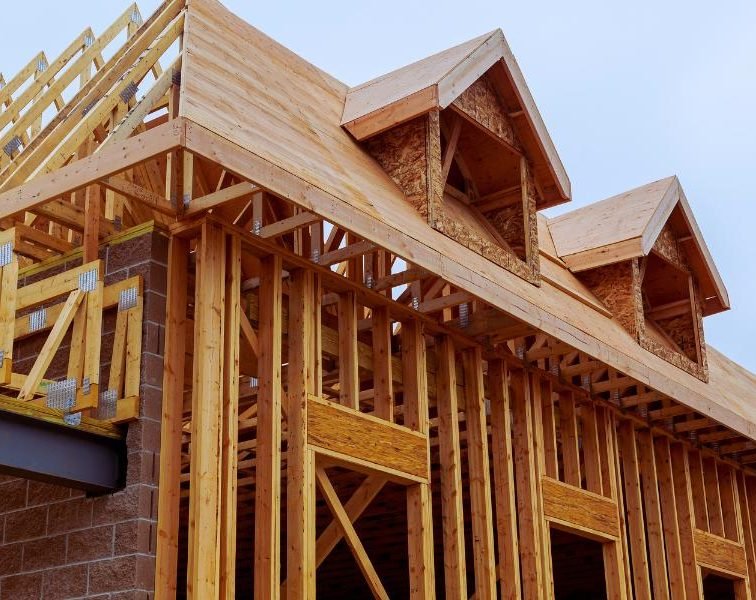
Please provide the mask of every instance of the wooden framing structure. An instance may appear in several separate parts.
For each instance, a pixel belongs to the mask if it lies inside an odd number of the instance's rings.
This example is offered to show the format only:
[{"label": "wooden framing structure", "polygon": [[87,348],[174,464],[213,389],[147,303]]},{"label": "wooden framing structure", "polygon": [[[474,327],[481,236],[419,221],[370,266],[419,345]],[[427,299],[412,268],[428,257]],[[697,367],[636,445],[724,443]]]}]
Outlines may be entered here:
[{"label": "wooden framing structure", "polygon": [[[67,331],[72,328],[67,377],[76,381],[75,410],[94,412],[106,387],[119,399],[116,421],[134,417],[141,349],[141,280],[104,285],[97,248],[116,232],[153,221],[170,236],[158,512],[156,598],[302,598],[320,597],[538,599],[580,593],[611,598],[704,598],[713,577],[724,579],[732,598],[751,598],[756,580],[756,410],[756,378],[704,343],[703,317],[730,307],[727,294],[676,177],[547,221],[537,210],[570,200],[569,180],[501,31],[493,32],[350,90],[210,0],[167,0],[144,22],[133,5],[98,39],[88,29],[45,71],[41,54],[0,90],[0,132],[7,148],[0,163],[0,386],[31,406],[45,403],[45,375]],[[582,578],[562,568],[563,542],[597,549],[601,571]],[[29,374],[14,373],[13,348],[18,339],[50,331]],[[108,384],[101,380],[100,332],[103,312],[119,306]],[[38,283],[25,283],[23,272],[80,251],[83,264]],[[123,28],[129,38],[106,59],[101,52]],[[60,95],[77,77],[81,87],[67,103]],[[33,310],[44,305],[47,321],[32,328]]]}]

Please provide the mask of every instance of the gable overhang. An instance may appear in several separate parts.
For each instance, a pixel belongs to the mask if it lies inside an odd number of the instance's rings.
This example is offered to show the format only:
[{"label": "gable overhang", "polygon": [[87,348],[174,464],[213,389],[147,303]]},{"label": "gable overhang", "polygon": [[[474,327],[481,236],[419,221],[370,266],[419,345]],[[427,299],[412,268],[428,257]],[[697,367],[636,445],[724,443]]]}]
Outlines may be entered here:
[{"label": "gable overhang", "polygon": [[686,251],[701,288],[703,316],[707,316],[730,309],[729,295],[699,228],[678,178],[675,176],[670,178],[670,183],[654,212],[639,235],[617,242],[571,254],[559,256],[571,271],[576,273],[636,258],[648,256],[674,210],[679,207],[689,234],[683,238]]},{"label": "gable overhang", "polygon": [[[479,78],[490,71],[494,74],[493,82],[500,94],[512,98],[519,108],[509,114],[529,156],[535,160],[542,196],[541,209],[561,204],[571,199],[571,183],[519,67],[502,31],[498,29],[490,34],[462,60],[440,78],[419,89],[408,87],[406,94],[394,93],[389,101],[378,107],[364,103],[365,85],[347,91],[341,125],[359,142],[433,110],[442,110],[448,107]],[[388,82],[384,80],[383,85],[388,87]]]}]

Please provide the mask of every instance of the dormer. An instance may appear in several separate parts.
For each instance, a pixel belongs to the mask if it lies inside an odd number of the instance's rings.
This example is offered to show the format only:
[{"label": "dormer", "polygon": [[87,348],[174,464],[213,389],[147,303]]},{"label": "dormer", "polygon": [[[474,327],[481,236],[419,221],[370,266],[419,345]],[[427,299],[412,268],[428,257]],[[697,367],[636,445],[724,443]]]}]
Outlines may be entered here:
[{"label": "dormer", "polygon": [[341,123],[375,159],[402,190],[410,203],[436,230],[534,284],[540,281],[538,254],[537,211],[570,199],[570,182],[500,29],[351,89],[348,93]]},{"label": "dormer", "polygon": [[729,297],[697,225],[677,177],[669,177],[549,220],[549,227],[559,256],[576,276],[602,300],[618,322],[633,335],[642,347],[703,380],[707,380],[706,346],[704,340],[703,317],[729,309]]}]

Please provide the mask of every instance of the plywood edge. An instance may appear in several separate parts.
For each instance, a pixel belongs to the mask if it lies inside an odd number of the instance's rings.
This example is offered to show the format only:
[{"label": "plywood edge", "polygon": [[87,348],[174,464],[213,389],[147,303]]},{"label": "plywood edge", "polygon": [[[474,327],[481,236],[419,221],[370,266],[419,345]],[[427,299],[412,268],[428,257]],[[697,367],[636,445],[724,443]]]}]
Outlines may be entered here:
[{"label": "plywood edge", "polygon": [[502,33],[501,36],[503,60],[506,67],[507,74],[525,110],[525,115],[536,134],[536,139],[547,159],[547,163],[561,194],[566,201],[572,198],[570,179],[547,129],[513,53]]},{"label": "plywood edge", "polygon": [[438,106],[437,86],[431,85],[392,103],[386,105],[365,115],[356,118],[341,124],[352,136],[359,141],[366,139],[428,112]]},{"label": "plywood edge", "polygon": [[623,241],[576,253],[560,257],[571,271],[575,273],[643,256],[642,241],[641,237],[635,237]]}]

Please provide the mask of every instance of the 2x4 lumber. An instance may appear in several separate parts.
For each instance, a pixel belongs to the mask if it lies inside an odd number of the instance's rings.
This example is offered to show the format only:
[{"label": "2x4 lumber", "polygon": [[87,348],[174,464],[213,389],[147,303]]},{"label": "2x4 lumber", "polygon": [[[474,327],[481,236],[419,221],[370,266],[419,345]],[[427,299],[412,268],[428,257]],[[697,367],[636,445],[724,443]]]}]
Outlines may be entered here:
[{"label": "2x4 lumber", "polygon": [[742,525],[732,467],[721,463],[718,466],[718,470],[720,485],[720,493],[723,517],[724,537],[738,543],[742,543],[741,535]]},{"label": "2x4 lumber", "polygon": [[84,297],[82,290],[77,289],[71,292],[56,322],[46,340],[19,393],[18,398],[25,401],[32,399],[38,387],[69,327],[78,308]]},{"label": "2x4 lumber", "polygon": [[[370,589],[373,596],[376,600],[388,600],[389,597],[372,564],[358,535],[324,469],[319,466],[316,470],[317,484],[331,512],[338,522],[343,532],[347,545],[351,551]],[[299,596],[290,594],[289,598],[314,598],[314,588],[313,595]]]},{"label": "2x4 lumber", "polygon": [[596,406],[591,402],[586,402],[580,406],[581,413],[583,453],[585,471],[586,485],[588,490],[599,494],[603,493],[602,475],[600,453],[602,450],[599,437]]},{"label": "2x4 lumber", "polygon": [[709,532],[724,538],[724,527],[717,464],[716,459],[709,457],[703,457],[702,462],[703,467],[705,491],[709,521]]},{"label": "2x4 lumber", "polygon": [[[92,34],[92,30],[87,28],[73,40],[65,50],[43,71],[37,73],[34,79],[6,110],[0,113],[0,131],[5,130],[10,123],[14,122],[13,132],[3,137],[3,146],[12,136],[28,129],[41,114],[44,109],[52,103],[52,99],[58,96],[66,87],[61,88],[58,82],[69,83],[75,75],[66,75],[66,73],[75,73],[75,69],[81,60],[81,58],[56,81],[55,77],[77,52],[85,48],[85,37]],[[48,100],[46,105],[42,99],[34,100],[47,88],[48,92],[45,96]],[[33,106],[24,113],[23,111],[32,101],[35,101]],[[28,113],[29,117],[25,118]]]},{"label": "2x4 lumber", "polygon": [[[145,61],[152,59],[153,64],[159,56],[154,56],[155,46],[148,50],[160,34],[179,13],[184,4],[183,0],[174,0],[161,11],[155,14],[145,26],[142,34],[137,38],[133,38],[113,55],[108,62],[45,128],[19,158],[22,162],[11,164],[2,175],[6,178],[3,189],[21,184],[35,171],[39,169],[45,159],[50,156],[54,149],[63,145],[67,138],[73,142],[81,135],[70,135],[77,130],[91,131],[95,128],[87,123],[97,125],[105,121],[113,107],[112,101],[119,98],[120,91],[131,81],[123,77],[126,72],[134,79],[142,79]],[[95,109],[88,112],[84,110],[96,105]],[[108,95],[107,101],[100,101]],[[166,39],[162,38],[161,47]],[[48,160],[48,165],[54,164]]]},{"label": "2x4 lumber", "polygon": [[653,440],[653,436],[649,430],[638,430],[636,434],[636,444],[643,487],[643,498],[645,506],[646,525],[653,590],[653,598],[669,599],[670,595],[661,511],[661,502],[657,480],[657,471]]},{"label": "2x4 lumber", "polygon": [[123,171],[139,163],[174,149],[181,144],[184,132],[184,124],[182,120],[174,120],[117,144],[91,156],[83,158],[53,172],[38,176],[15,188],[0,193],[0,219],[12,217],[82,188],[89,184]]},{"label": "2x4 lumber", "polygon": [[541,492],[541,480],[534,441],[533,406],[531,400],[529,375],[524,370],[514,370],[510,372],[513,425],[513,446],[516,478],[519,544],[522,575],[522,597],[526,600],[539,600],[548,597],[547,592],[550,582],[544,571],[542,539],[543,516],[538,504],[538,496]]},{"label": "2x4 lumber", "polygon": [[280,220],[274,223],[265,226],[260,229],[259,236],[266,238],[276,238],[301,228],[311,225],[320,221],[320,217],[310,212],[305,211],[289,217]]},{"label": "2x4 lumber", "polygon": [[142,342],[142,327],[144,307],[144,300],[142,296],[137,297],[136,305],[127,311],[127,330],[126,353],[125,375],[124,382],[124,396],[128,397],[133,396],[138,396],[140,388],[140,373]]},{"label": "2x4 lumber", "polygon": [[216,600],[220,598],[220,576],[221,444],[223,408],[223,327],[225,295],[225,267],[226,255],[225,232],[211,223],[204,223],[202,228],[197,251],[197,280],[203,284],[196,287],[194,344],[195,352],[191,436],[188,581],[189,597]]},{"label": "2x4 lumber", "polygon": [[496,577],[493,532],[493,523],[486,411],[483,382],[483,362],[480,348],[463,350],[463,365],[465,381],[465,405],[464,409],[467,425],[467,447],[473,543],[473,561],[476,589],[476,598],[480,600],[492,600],[496,598]]},{"label": "2x4 lumber", "polygon": [[318,264],[326,267],[347,261],[363,255],[375,250],[376,246],[374,243],[364,240],[362,240],[323,254],[318,261]]},{"label": "2x4 lumber", "polygon": [[[166,323],[162,413],[161,420],[161,443],[158,500],[156,579],[155,600],[176,600],[179,532],[180,496],[183,396],[187,326],[187,276],[189,268],[189,240],[175,236],[170,239],[168,266],[168,289]],[[121,321],[126,312],[120,311],[116,320]],[[115,337],[118,344],[118,324]]]},{"label": "2x4 lumber", "polygon": [[135,200],[147,207],[155,211],[168,216],[176,216],[176,208],[162,196],[151,191],[124,178],[114,176],[102,180],[100,184],[104,187],[130,199]]},{"label": "2x4 lumber", "polygon": [[255,598],[277,600],[280,592],[280,494],[282,391],[282,265],[281,256],[276,254],[264,257],[261,262],[260,303],[259,307],[260,325],[259,389],[258,394],[257,459],[255,475],[255,569],[254,573]]},{"label": "2x4 lumber", "polygon": [[744,547],[746,556],[748,572],[748,583],[756,581],[756,547],[754,537],[754,526],[752,500],[749,496],[749,481],[750,477],[741,472],[736,472],[737,479],[738,495],[743,524]]},{"label": "2x4 lumber", "polygon": [[653,441],[659,490],[661,501],[661,511],[669,578],[671,599],[686,598],[686,576],[683,561],[677,505],[672,469],[669,444],[669,440],[664,437],[656,437]]},{"label": "2x4 lumber", "polygon": [[112,130],[98,150],[111,144],[128,139],[139,126],[143,124],[144,120],[170,89],[173,83],[174,75],[181,71],[182,55],[178,56],[170,67],[165,70],[158,78],[150,89]]},{"label": "2x4 lumber", "polygon": [[[99,398],[100,356],[101,349],[104,285],[102,279],[98,279],[94,289],[88,292],[86,298],[86,333],[84,343],[83,377],[90,379],[89,391],[86,395],[80,394],[77,400],[77,407],[81,408],[97,406]],[[98,273],[98,277],[102,277],[103,273]]]},{"label": "2x4 lumber", "polygon": [[545,475],[557,479],[559,478],[559,473],[557,449],[557,440],[555,414],[554,399],[554,395],[552,392],[550,382],[544,380],[542,390],[541,406],[544,431],[544,441]]},{"label": "2x4 lumber", "polygon": [[36,71],[40,61],[48,62],[44,52],[40,51],[12,78],[6,82],[0,74],[0,82],[6,84],[0,88],[0,108],[10,106],[13,100],[13,95]]},{"label": "2x4 lumber", "polygon": [[562,447],[562,456],[565,482],[576,487],[580,487],[582,482],[576,405],[573,392],[563,391],[559,395],[560,428]]},{"label": "2x4 lumber", "polygon": [[372,310],[372,339],[373,361],[373,401],[375,415],[390,422],[394,421],[394,403],[392,365],[392,324],[389,312],[387,307],[378,307]]},{"label": "2x4 lumber", "polygon": [[689,450],[689,461],[688,459],[694,507],[694,514],[697,528],[705,531],[709,531],[708,518],[708,512],[702,462],[700,452],[693,450]]},{"label": "2x4 lumber", "polygon": [[37,149],[36,155],[49,144],[52,153],[44,162],[36,163],[34,154],[12,175],[11,182],[22,172],[28,169],[32,170],[30,176],[45,174],[59,168],[67,162],[75,150],[113,110],[122,102],[121,95],[129,85],[138,85],[155,63],[175,40],[183,30],[183,16],[179,15],[150,47],[128,73],[128,77],[123,78],[94,108],[78,121],[75,125],[56,146],[51,145],[57,138],[53,136]]},{"label": "2x4 lumber", "polygon": [[344,292],[338,296],[339,355],[339,401],[344,405],[359,411],[359,387],[360,383],[358,366],[358,342],[357,335],[358,331],[356,298],[354,292]]},{"label": "2x4 lumber", "polygon": [[633,586],[636,600],[652,600],[651,585],[646,547],[646,532],[643,511],[640,473],[634,427],[631,421],[624,420],[619,423],[618,434],[623,474],[625,504],[627,516],[627,523],[630,540],[630,557],[632,564]]},{"label": "2x4 lumber", "polygon": [[521,600],[519,545],[517,534],[517,510],[515,496],[513,447],[512,442],[512,423],[509,390],[509,380],[506,364],[501,359],[488,362],[488,372],[491,408],[491,441],[493,461],[495,510],[499,560],[498,569],[499,591],[502,600]]},{"label": "2x4 lumber", "polygon": [[[315,527],[315,453],[309,444],[308,434],[310,413],[309,394],[315,391],[314,381],[318,375],[313,355],[314,345],[314,329],[320,325],[313,312],[313,305],[315,294],[315,277],[311,270],[298,269],[292,273],[289,297],[289,350],[287,412],[287,593],[288,599],[315,599],[316,534]],[[331,506],[328,495],[332,488],[323,492],[342,528],[343,505]],[[318,481],[322,489],[331,482],[320,481],[320,475]],[[276,268],[276,274],[280,283],[280,268]],[[273,554],[273,560],[278,561],[278,554]]]},{"label": "2x4 lumber", "polygon": [[454,600],[461,600],[467,598],[467,585],[466,572],[461,454],[459,424],[459,406],[457,394],[456,362],[454,344],[447,335],[438,339],[438,372],[436,384],[436,401],[438,417],[438,433],[442,508],[445,597]]},{"label": "2x4 lumber", "polygon": [[[435,581],[432,506],[430,484],[426,482],[408,486],[407,493],[408,547],[410,578],[410,600],[419,600],[431,597],[435,594]],[[426,363],[426,348],[422,324],[414,319],[402,321],[401,331],[404,409],[405,425],[426,437],[426,456],[430,465],[430,449],[427,437],[429,433],[429,406]]]},{"label": "2x4 lumber", "polygon": [[237,485],[239,402],[240,339],[241,291],[241,240],[236,236],[228,236],[226,247],[225,296],[223,326],[223,385],[221,438],[220,449],[221,453],[220,530],[220,565],[219,598],[234,598],[236,586]]},{"label": "2x4 lumber", "polygon": [[672,469],[673,480],[679,529],[681,554],[685,576],[685,585],[687,598],[700,598],[703,593],[703,589],[700,570],[696,562],[696,554],[694,537],[695,527],[693,511],[692,489],[690,483],[689,457],[686,448],[680,443],[669,444],[668,440],[664,443],[669,449],[670,462]]},{"label": "2x4 lumber", "polygon": [[86,187],[85,205],[84,232],[82,245],[83,247],[83,259],[85,263],[96,260],[98,256],[99,246],[101,212],[101,188],[95,184]]},{"label": "2x4 lumber", "polygon": [[[18,283],[18,274],[19,262],[17,257],[13,253],[10,264],[0,268],[0,350],[3,354],[3,359],[0,363],[0,382],[9,383],[11,378],[13,346],[15,327],[15,314],[17,309]],[[0,239],[0,243],[7,243],[5,239]]]},{"label": "2x4 lumber", "polygon": [[193,198],[184,212],[184,216],[188,217],[205,211],[210,208],[232,201],[258,193],[261,189],[254,184],[242,182],[200,197]]}]

